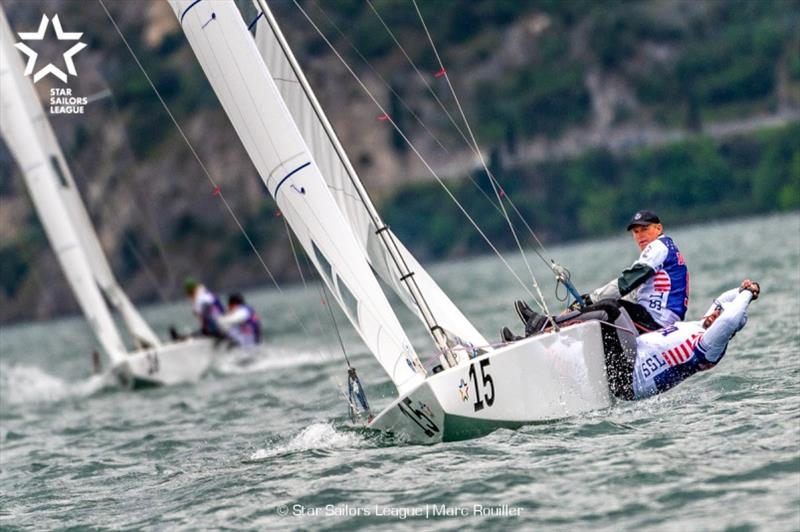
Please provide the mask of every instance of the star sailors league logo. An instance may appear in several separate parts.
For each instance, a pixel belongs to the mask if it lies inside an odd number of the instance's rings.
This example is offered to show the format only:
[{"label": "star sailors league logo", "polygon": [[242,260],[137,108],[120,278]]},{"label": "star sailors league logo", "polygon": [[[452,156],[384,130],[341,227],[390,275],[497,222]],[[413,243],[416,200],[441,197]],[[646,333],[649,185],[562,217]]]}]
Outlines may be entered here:
[{"label": "star sailors league logo", "polygon": [[[48,75],[52,75],[67,84],[69,76],[78,76],[73,59],[76,54],[88,46],[78,40],[83,36],[83,32],[64,32],[58,14],[49,19],[47,15],[43,15],[37,31],[33,32],[19,32],[18,35],[22,41],[15,44],[16,48],[20,50],[27,58],[24,73],[25,77],[33,75],[33,82],[36,83]],[[60,67],[52,63],[41,66],[37,64],[39,54],[26,43],[43,40],[51,21],[58,41],[66,41],[72,44],[63,53],[63,61],[67,72],[63,71]],[[73,96],[71,88],[67,87],[57,88],[50,88],[50,103],[49,110],[50,114],[84,114],[84,106],[88,103],[88,98]]]},{"label": "star sailors league logo", "polygon": [[[68,74],[55,65],[49,63],[35,72],[33,79],[35,84],[48,74],[53,75],[66,84],[69,75],[77,76],[77,72],[72,58],[87,46],[84,42],[77,42],[62,54]],[[28,57],[24,73],[27,76],[33,73],[37,63],[38,53],[24,42],[18,42],[14,45]],[[21,41],[42,41],[51,20],[43,14],[38,30],[34,32],[18,32]],[[83,32],[65,32],[62,27],[58,15],[52,17],[52,23],[58,41],[78,41],[82,36]]]}]

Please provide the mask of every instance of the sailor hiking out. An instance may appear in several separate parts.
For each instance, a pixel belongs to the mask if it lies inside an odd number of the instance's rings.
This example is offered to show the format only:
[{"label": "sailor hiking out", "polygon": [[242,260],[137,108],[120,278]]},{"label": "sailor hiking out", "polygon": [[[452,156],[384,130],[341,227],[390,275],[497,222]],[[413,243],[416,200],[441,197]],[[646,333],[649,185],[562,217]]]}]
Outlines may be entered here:
[{"label": "sailor hiking out", "polygon": [[229,296],[228,305],[228,311],[217,319],[217,322],[220,327],[234,344],[243,347],[253,346],[261,342],[261,322],[259,317],[255,311],[251,306],[247,305],[242,295],[238,293],[234,293]]},{"label": "sailor hiking out", "polygon": [[745,279],[739,287],[725,292],[716,299],[701,320],[678,322],[659,331],[637,336],[635,357],[623,352],[614,353],[607,362],[612,391],[618,398],[629,400],[643,399],[667,391],[697,372],[711,369],[717,365],[725,354],[729,341],[746,325],[748,305],[759,297],[760,284]]},{"label": "sailor hiking out", "polygon": [[[672,239],[663,233],[663,226],[658,216],[651,211],[642,210],[635,213],[627,227],[641,251],[639,258],[617,278],[588,294],[582,296],[584,304],[589,305],[602,301],[612,301],[626,310],[639,332],[645,333],[660,329],[684,319],[688,308],[689,286],[689,274],[685,259]],[[525,325],[525,336],[540,332],[553,319],[535,313],[524,301],[516,301],[515,309]],[[505,327],[502,339],[512,342],[516,337]],[[555,318],[555,322],[562,322],[574,316],[568,315]]]}]

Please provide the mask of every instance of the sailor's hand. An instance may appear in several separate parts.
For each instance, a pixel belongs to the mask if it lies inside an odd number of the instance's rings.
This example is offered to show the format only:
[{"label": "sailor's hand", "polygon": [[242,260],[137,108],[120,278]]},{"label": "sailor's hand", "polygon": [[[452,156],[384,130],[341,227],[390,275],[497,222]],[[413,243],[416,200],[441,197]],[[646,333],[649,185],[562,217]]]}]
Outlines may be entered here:
[{"label": "sailor's hand", "polygon": [[752,281],[748,279],[745,279],[740,286],[740,292],[746,290],[750,291],[752,294],[752,300],[754,301],[758,299],[760,292],[760,285],[756,282]]},{"label": "sailor's hand", "polygon": [[[590,294],[586,293],[581,295],[581,300],[584,305],[590,305],[593,303],[591,299]],[[568,308],[569,311],[579,310],[581,307],[580,303],[576,299]]]}]

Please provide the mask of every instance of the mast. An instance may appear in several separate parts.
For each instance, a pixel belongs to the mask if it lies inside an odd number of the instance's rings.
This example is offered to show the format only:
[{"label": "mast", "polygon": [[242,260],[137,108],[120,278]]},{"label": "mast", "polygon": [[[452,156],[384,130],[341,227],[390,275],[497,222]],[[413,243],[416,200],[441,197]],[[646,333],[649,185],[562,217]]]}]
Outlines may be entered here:
[{"label": "mast", "polygon": [[264,15],[293,70],[320,123],[323,127],[364,207],[376,229],[375,233],[391,258],[400,275],[399,280],[404,283],[422,317],[435,344],[450,365],[454,366],[457,362],[450,348],[446,332],[437,322],[430,307],[416,281],[415,272],[410,269],[398,246],[396,238],[381,218],[346,154],[323,110],[300,67],[265,0],[252,0]]}]

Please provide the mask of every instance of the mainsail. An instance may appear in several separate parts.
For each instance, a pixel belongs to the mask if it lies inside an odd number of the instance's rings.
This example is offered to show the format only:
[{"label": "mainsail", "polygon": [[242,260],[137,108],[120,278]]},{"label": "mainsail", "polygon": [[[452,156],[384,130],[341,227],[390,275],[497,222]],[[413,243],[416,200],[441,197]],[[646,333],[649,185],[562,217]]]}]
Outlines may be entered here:
[{"label": "mainsail", "polygon": [[[424,318],[407,287],[401,280],[402,274],[376,232],[375,219],[379,219],[377,213],[327,118],[318,102],[272,14],[264,2],[253,0],[259,13],[251,24],[256,29],[256,44],[295,122],[337,203],[349,222],[371,265],[381,278],[425,324]],[[438,325],[448,333],[448,338],[459,343],[467,342],[475,346],[486,346],[488,343],[398,239],[390,232],[401,257],[414,277]]]},{"label": "mainsail", "polygon": [[169,0],[199,62],[265,185],[340,306],[401,393],[411,388],[423,380],[424,371],[410,342],[386,299],[364,255],[363,248],[337,204],[322,175],[322,168],[303,138],[234,3],[197,0]]},{"label": "mainsail", "polygon": [[31,83],[23,74],[21,60],[15,50],[12,31],[1,8],[0,10],[0,131],[23,173],[24,179],[51,245],[86,318],[105,351],[114,363],[123,360],[126,350],[96,281],[91,257],[84,249],[84,236],[75,226],[69,198],[74,192],[75,186]]}]

